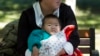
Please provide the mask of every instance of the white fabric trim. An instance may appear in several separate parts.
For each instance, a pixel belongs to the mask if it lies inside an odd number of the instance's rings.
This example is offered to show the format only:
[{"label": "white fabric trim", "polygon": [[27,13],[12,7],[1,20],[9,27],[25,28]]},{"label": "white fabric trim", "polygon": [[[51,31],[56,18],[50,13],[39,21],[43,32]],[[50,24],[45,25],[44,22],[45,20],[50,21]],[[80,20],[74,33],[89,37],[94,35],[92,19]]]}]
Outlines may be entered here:
[{"label": "white fabric trim", "polygon": [[33,5],[34,10],[35,14],[35,17],[37,26],[41,27],[42,25],[42,18],[44,17],[41,10],[39,2],[35,2]]},{"label": "white fabric trim", "polygon": [[25,52],[25,56],[31,56],[31,52],[28,48]]},{"label": "white fabric trim", "polygon": [[70,42],[66,42],[64,46],[63,45],[64,49],[68,55],[72,55],[74,50],[73,47],[73,46]]}]

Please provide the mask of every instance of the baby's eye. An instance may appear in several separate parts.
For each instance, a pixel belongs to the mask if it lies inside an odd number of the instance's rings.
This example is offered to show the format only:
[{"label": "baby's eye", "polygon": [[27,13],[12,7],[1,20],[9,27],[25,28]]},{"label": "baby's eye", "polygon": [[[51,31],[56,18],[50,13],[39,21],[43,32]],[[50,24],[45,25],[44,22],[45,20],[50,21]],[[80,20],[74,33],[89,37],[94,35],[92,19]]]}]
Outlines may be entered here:
[{"label": "baby's eye", "polygon": [[50,24],[47,26],[52,26]]},{"label": "baby's eye", "polygon": [[58,26],[60,25],[56,25],[54,26]]}]

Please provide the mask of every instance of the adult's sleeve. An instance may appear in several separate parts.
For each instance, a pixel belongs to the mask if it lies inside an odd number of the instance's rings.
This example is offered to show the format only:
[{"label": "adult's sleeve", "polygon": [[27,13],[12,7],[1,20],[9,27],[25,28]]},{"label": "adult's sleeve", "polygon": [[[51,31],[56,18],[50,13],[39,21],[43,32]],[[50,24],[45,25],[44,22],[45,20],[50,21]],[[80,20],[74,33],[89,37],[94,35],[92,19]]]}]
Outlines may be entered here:
[{"label": "adult's sleeve", "polygon": [[22,54],[21,55],[25,54],[25,51],[27,47],[27,40],[30,33],[31,32],[29,24],[29,20],[27,19],[29,19],[27,13],[24,11],[23,11],[19,20],[18,27],[18,33],[17,44],[17,48],[16,49],[18,50],[16,50],[18,54]]},{"label": "adult's sleeve", "polygon": [[61,4],[60,9],[60,21],[62,21],[62,28],[63,28],[67,25],[75,25],[75,29],[74,30],[69,37],[69,40],[68,40],[72,45],[74,49],[75,50],[79,44],[80,42],[78,32],[78,27],[76,19],[74,14],[70,6],[64,5],[66,4]]},{"label": "adult's sleeve", "polygon": [[70,39],[67,41],[71,42],[74,48],[75,49],[76,49],[80,42],[78,32],[78,27],[76,19],[74,14],[71,8],[72,7],[69,7],[68,14],[68,19],[66,19],[68,25],[71,24],[75,25],[75,29],[74,30],[70,36]]}]

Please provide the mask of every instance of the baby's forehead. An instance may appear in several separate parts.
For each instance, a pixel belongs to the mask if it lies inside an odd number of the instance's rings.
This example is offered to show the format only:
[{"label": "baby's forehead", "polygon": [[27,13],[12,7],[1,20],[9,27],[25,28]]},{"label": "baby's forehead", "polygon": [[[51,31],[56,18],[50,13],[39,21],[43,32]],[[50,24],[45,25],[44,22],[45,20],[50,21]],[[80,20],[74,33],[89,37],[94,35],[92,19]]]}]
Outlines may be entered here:
[{"label": "baby's forehead", "polygon": [[46,21],[43,23],[48,24],[61,24],[57,21]]},{"label": "baby's forehead", "polygon": [[59,20],[58,18],[50,17],[49,18],[45,18],[45,20],[56,20],[54,19]]},{"label": "baby's forehead", "polygon": [[50,21],[55,22],[53,21],[58,22],[60,21],[56,18],[49,18],[45,19],[45,22]]}]

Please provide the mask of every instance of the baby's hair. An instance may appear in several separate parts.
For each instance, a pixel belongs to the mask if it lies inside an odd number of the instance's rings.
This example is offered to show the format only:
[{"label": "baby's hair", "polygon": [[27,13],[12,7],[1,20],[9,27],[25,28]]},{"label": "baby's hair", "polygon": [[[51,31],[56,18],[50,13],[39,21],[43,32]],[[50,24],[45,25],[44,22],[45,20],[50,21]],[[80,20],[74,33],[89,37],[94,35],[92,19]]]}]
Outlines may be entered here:
[{"label": "baby's hair", "polygon": [[47,19],[52,18],[57,19],[60,25],[61,25],[59,18],[55,15],[51,14],[49,14],[45,16],[42,21],[42,28],[44,26],[46,18]]}]

